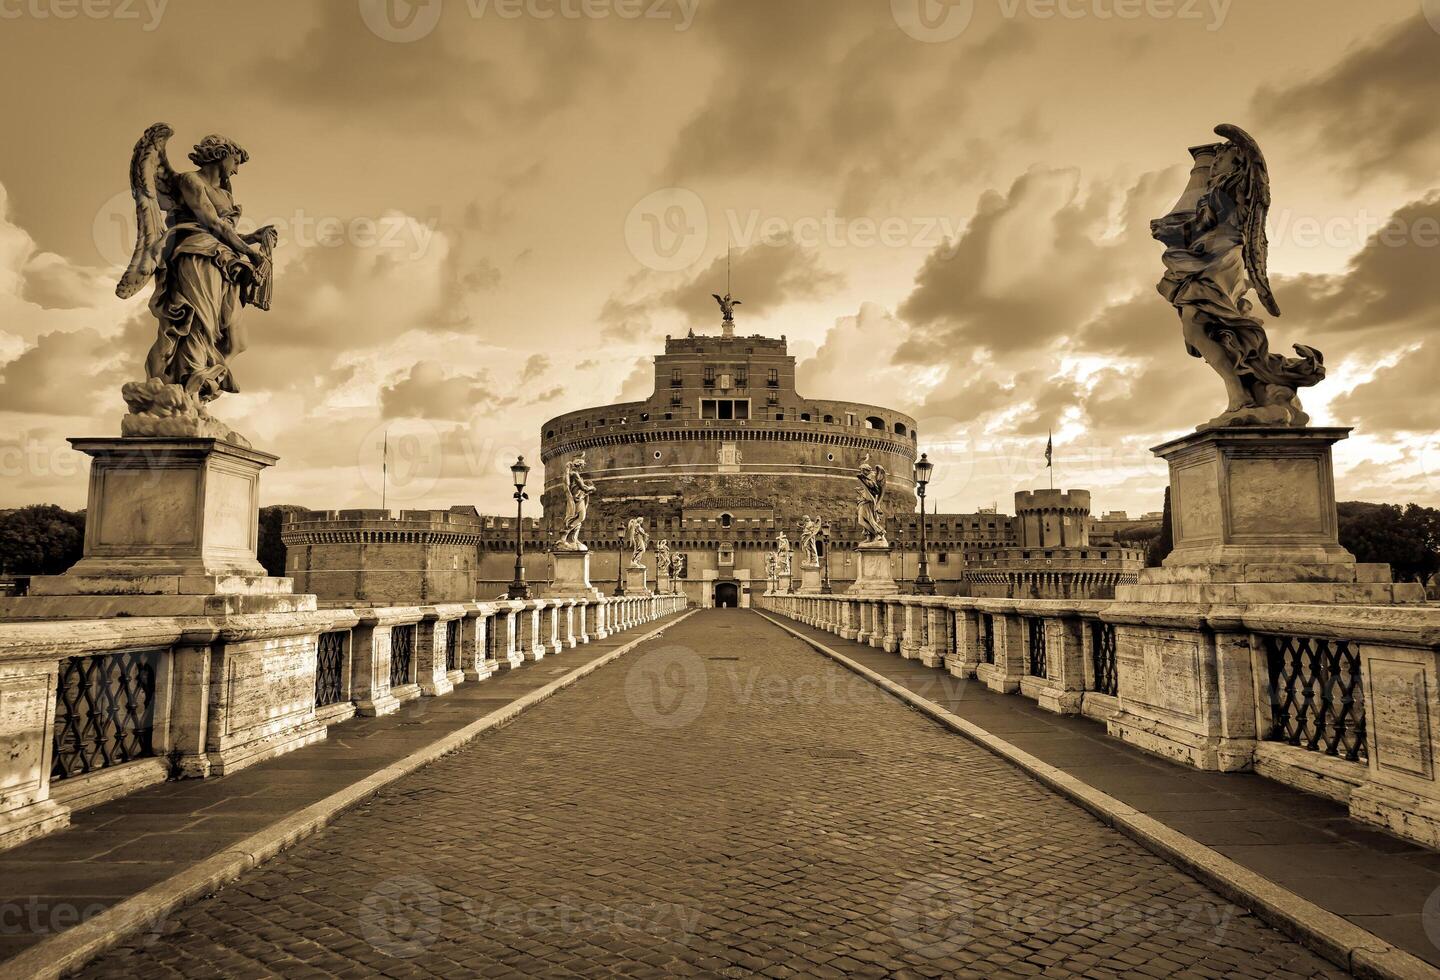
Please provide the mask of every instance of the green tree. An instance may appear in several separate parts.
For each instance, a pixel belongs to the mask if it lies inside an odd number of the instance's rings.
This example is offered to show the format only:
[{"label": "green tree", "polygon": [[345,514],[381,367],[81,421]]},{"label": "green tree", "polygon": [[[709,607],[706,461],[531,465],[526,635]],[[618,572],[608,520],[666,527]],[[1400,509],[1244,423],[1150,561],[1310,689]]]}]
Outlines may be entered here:
[{"label": "green tree", "polygon": [[0,573],[11,575],[59,575],[80,559],[83,549],[85,511],[72,512],[55,505],[42,504],[28,506],[0,513]]},{"label": "green tree", "polygon": [[1158,567],[1174,549],[1171,498],[1170,487],[1165,488],[1162,521],[1160,531],[1150,542],[1147,549],[1146,564],[1150,567]]},{"label": "green tree", "polygon": [[257,553],[257,558],[270,576],[285,576],[286,550],[281,538],[281,529],[287,514],[304,514],[309,512],[307,508],[294,505],[276,505],[260,508]]},{"label": "green tree", "polygon": [[1340,543],[1354,554],[1359,562],[1389,564],[1395,578],[1400,581],[1426,581],[1440,569],[1440,511],[1412,503],[1405,506],[1350,501],[1337,504]]}]

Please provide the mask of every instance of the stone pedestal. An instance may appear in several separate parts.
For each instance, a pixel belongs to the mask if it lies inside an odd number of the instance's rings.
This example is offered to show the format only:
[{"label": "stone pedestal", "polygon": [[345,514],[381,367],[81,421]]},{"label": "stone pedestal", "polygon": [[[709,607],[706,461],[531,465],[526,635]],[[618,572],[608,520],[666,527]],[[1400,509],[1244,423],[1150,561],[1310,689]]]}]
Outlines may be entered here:
[{"label": "stone pedestal", "polygon": [[878,596],[898,594],[899,590],[892,573],[890,551],[888,544],[877,547],[861,545],[855,549],[858,565],[857,578],[846,594]]},{"label": "stone pedestal", "polygon": [[11,619],[85,618],[301,612],[316,609],[314,596],[294,596],[291,578],[269,577],[257,558],[260,471],[278,461],[273,455],[213,438],[75,438],[70,444],[92,457],[83,558],[62,575],[34,577],[26,597],[0,600],[0,617]]},{"label": "stone pedestal", "polygon": [[627,595],[646,595],[650,594],[648,586],[647,570],[644,566],[638,567],[632,566],[627,567],[625,571],[625,591]]},{"label": "stone pedestal", "polygon": [[792,591],[792,575],[788,573],[777,575],[776,584],[776,591],[780,594],[790,594]]},{"label": "stone pedestal", "polygon": [[817,564],[812,566],[806,565],[801,566],[802,577],[800,589],[801,594],[816,594],[820,593],[822,585],[821,567]]},{"label": "stone pedestal", "polygon": [[1331,448],[1351,431],[1347,428],[1230,427],[1196,432],[1151,450],[1169,463],[1174,550],[1159,569],[1142,570],[1137,584],[1117,587],[1118,601],[1241,604],[1277,602],[1383,604],[1424,600],[1422,586],[1392,584],[1388,565],[1360,564],[1338,541]]},{"label": "stone pedestal", "polygon": [[599,599],[603,596],[599,589],[592,585],[589,576],[589,555],[588,551],[560,551],[552,552],[554,571],[550,587],[545,590],[545,595],[555,597]]}]

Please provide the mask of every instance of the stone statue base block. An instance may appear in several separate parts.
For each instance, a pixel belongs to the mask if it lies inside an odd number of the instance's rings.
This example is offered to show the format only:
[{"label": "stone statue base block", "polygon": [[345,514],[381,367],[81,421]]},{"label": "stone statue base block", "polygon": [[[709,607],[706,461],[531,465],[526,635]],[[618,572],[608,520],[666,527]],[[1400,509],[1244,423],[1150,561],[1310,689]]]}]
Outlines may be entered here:
[{"label": "stone statue base block", "polygon": [[776,591],[781,594],[788,594],[792,592],[792,585],[793,579],[791,574],[782,574],[777,576],[776,581]]},{"label": "stone statue base block", "polygon": [[1357,564],[1353,555],[1339,544],[1331,449],[1351,431],[1344,428],[1234,427],[1201,430],[1151,450],[1169,463],[1174,550],[1159,569],[1142,570],[1137,584],[1116,587],[1118,601],[1212,603],[1312,602],[1378,604],[1424,600],[1422,587],[1392,584],[1388,566]]},{"label": "stone statue base block", "polygon": [[846,592],[851,595],[872,596],[892,595],[898,593],[899,589],[893,577],[890,552],[889,548],[867,548],[863,546],[855,548],[858,563],[858,573],[855,582]]},{"label": "stone statue base block", "polygon": [[822,578],[820,566],[801,566],[802,577],[800,589],[801,594],[818,594],[822,587]]},{"label": "stone statue base block", "polygon": [[627,595],[649,595],[647,568],[641,568],[627,567],[625,571],[625,591]]},{"label": "stone statue base block", "polygon": [[62,575],[35,577],[27,596],[0,602],[0,615],[17,618],[130,615],[206,615],[226,613],[302,611],[315,608],[314,597],[294,596],[292,579],[268,576],[257,559],[260,472],[278,461],[275,456],[211,438],[99,438],[69,440],[75,448],[92,456],[83,558]]},{"label": "stone statue base block", "polygon": [[546,597],[583,598],[597,599],[601,597],[601,591],[592,585],[589,578],[589,551],[575,552],[552,552],[554,571],[551,586],[543,591]]}]

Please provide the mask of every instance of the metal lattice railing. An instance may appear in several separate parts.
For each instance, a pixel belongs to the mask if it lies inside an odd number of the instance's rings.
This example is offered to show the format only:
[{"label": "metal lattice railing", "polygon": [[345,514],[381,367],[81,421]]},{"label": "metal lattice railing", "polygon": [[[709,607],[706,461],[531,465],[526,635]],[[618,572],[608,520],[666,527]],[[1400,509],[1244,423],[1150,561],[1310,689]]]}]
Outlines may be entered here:
[{"label": "metal lattice railing", "polygon": [[1026,617],[1027,636],[1028,672],[1031,677],[1044,678],[1048,676],[1048,654],[1046,630],[1046,620],[1041,617]]},{"label": "metal lattice railing", "polygon": [[390,665],[390,684],[391,688],[402,686],[410,682],[411,674],[411,663],[415,644],[416,628],[414,624],[392,627],[391,636]]},{"label": "metal lattice railing", "polygon": [[1116,632],[1114,624],[1098,620],[1090,621],[1091,647],[1091,658],[1094,677],[1093,690],[1099,693],[1111,696],[1118,696],[1118,675],[1116,663]]},{"label": "metal lattice railing", "polygon": [[1351,761],[1366,761],[1368,757],[1363,682],[1359,652],[1348,641],[1289,635],[1267,635],[1262,638],[1268,661],[1273,726],[1268,738]]},{"label": "metal lattice railing", "polygon": [[315,707],[323,707],[341,702],[344,698],[343,674],[345,657],[345,648],[348,630],[321,633],[318,640],[315,691]]},{"label": "metal lattice railing", "polygon": [[994,616],[989,613],[980,613],[978,617],[978,639],[982,663],[994,665],[995,659]]},{"label": "metal lattice railing", "polygon": [[461,630],[463,620],[457,619],[449,621],[446,625],[445,648],[445,670],[450,671],[460,670]]},{"label": "metal lattice railing", "polygon": [[163,651],[148,650],[66,658],[60,665],[53,736],[52,780],[69,778],[154,755],[152,740],[156,675]]},{"label": "metal lattice railing", "polygon": [[488,661],[495,661],[498,657],[498,642],[497,633],[500,626],[503,622],[503,617],[491,614],[485,617],[485,645],[484,658]]}]

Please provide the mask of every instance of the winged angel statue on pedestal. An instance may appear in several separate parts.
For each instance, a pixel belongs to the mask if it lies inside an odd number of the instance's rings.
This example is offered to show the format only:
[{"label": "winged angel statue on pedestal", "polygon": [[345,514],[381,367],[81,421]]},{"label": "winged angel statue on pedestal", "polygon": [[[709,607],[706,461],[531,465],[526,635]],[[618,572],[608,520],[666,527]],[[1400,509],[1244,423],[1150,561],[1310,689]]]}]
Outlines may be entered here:
[{"label": "winged angel statue on pedestal", "polygon": [[148,308],[157,321],[157,335],[145,361],[146,381],[126,383],[121,391],[130,411],[121,424],[124,436],[214,437],[248,447],[248,442],[206,412],[206,405],[224,392],[238,392],[230,361],[247,347],[239,318],[243,307],[271,308],[272,254],[278,235],[271,225],[243,235],[236,225],[242,211],[233,199],[231,179],[249,156],[236,142],[216,134],[203,137],[188,156],[198,169],[177,174],[166,157],[166,143],[174,132],[167,124],[157,123],[148,128],[134,147],[130,168],[130,181],[137,212],[137,239],[131,260],[115,291],[120,298],[130,298],[152,280],[155,288]]},{"label": "winged angel statue on pedestal", "polygon": [[1297,396],[1297,388],[1313,386],[1325,377],[1322,353],[1314,348],[1296,345],[1297,358],[1271,353],[1262,320],[1252,315],[1253,307],[1245,295],[1253,288],[1265,310],[1277,318],[1281,311],[1268,281],[1265,225],[1271,198],[1267,164],[1256,141],[1241,128],[1226,124],[1214,130],[1228,141],[1191,148],[1194,164],[1186,190],[1170,213],[1151,222],[1152,236],[1167,246],[1163,256],[1166,273],[1156,288],[1178,311],[1187,348],[1192,355],[1203,359],[1222,377],[1228,397],[1227,410],[1200,428],[1243,425],[1305,426],[1310,421]]},{"label": "winged angel statue on pedestal", "polygon": [[887,489],[887,471],[882,465],[870,463],[868,453],[863,459],[856,478],[862,486],[856,490],[857,519],[863,539],[857,548],[888,549],[889,545],[885,527],[884,497]]}]

